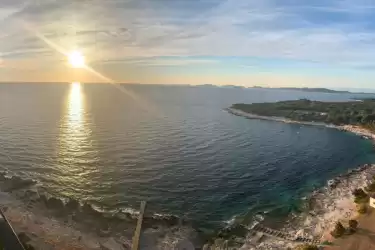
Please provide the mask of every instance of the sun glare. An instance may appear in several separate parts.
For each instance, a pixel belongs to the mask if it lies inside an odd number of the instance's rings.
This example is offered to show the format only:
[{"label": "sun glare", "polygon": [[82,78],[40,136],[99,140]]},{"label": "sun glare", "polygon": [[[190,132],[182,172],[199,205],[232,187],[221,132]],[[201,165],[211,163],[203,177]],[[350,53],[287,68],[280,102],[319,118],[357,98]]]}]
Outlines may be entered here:
[{"label": "sun glare", "polygon": [[75,51],[70,52],[68,56],[68,60],[70,65],[74,68],[83,68],[85,65],[85,59],[83,55],[80,51],[75,50]]},{"label": "sun glare", "polygon": [[73,123],[73,122],[78,123],[81,121],[82,117],[82,99],[81,86],[79,82],[72,82],[71,87],[69,99],[69,114],[70,122]]}]

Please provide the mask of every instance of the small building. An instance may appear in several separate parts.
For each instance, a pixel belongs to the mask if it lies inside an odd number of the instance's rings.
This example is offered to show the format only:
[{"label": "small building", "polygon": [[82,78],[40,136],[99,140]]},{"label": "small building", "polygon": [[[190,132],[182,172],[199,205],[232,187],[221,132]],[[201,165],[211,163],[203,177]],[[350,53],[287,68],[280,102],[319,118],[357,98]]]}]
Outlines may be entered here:
[{"label": "small building", "polygon": [[375,208],[375,195],[371,195],[369,201],[369,203],[370,207]]}]

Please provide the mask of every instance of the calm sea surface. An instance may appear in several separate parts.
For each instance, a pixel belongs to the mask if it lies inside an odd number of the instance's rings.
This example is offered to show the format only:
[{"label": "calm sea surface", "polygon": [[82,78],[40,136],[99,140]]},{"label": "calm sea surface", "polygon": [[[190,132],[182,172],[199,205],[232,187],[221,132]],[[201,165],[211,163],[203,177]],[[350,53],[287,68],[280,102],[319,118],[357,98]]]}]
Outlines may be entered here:
[{"label": "calm sea surface", "polygon": [[183,216],[198,225],[207,228],[215,228],[236,215],[252,216],[260,212],[265,212],[272,218],[282,218],[292,211],[298,211],[301,198],[315,188],[324,185],[328,179],[357,165],[375,160],[372,144],[353,135],[322,127],[280,123],[268,121],[250,120],[231,115],[222,110],[234,103],[270,102],[284,100],[305,98],[319,100],[348,100],[352,95],[257,89],[246,90],[224,88],[139,85],[126,85],[122,88],[101,84],[0,84],[0,168],[11,173],[38,180],[52,194],[59,197],[68,197],[90,202],[105,209],[137,209],[141,200],[148,200],[148,210],[156,213]]}]

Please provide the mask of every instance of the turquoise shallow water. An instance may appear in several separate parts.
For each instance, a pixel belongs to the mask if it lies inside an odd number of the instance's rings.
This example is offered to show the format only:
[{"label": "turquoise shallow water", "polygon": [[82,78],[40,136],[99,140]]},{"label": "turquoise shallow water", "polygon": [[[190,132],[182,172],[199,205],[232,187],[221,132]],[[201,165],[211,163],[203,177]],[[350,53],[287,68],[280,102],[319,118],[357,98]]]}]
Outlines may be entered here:
[{"label": "turquoise shallow water", "polygon": [[266,217],[275,222],[281,221],[291,212],[301,210],[301,198],[316,188],[326,184],[327,180],[360,164],[375,161],[372,143],[351,134],[323,127],[279,123],[270,121],[252,120],[234,116],[222,110],[234,103],[266,102],[304,98],[319,100],[347,100],[353,96],[346,94],[333,94],[257,89],[248,90],[202,87],[139,85],[126,85],[122,91],[110,85],[83,84],[79,85],[59,84],[0,84],[0,167],[9,172],[38,180],[52,194],[59,197],[68,197],[91,203],[104,209],[137,209],[140,200],[147,200],[150,213],[173,214],[188,219],[200,228],[217,229],[236,215],[250,219],[257,213],[266,213]]}]

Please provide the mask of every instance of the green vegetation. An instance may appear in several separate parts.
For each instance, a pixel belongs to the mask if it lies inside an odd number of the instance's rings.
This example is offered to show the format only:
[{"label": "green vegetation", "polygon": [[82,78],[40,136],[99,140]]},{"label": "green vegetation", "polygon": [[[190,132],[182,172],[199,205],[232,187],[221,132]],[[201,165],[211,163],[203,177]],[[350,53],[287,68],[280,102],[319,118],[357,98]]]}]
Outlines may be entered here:
[{"label": "green vegetation", "polygon": [[346,231],[343,225],[339,222],[337,222],[335,226],[335,228],[331,233],[331,234],[334,238],[338,238],[345,234]]},{"label": "green vegetation", "polygon": [[363,214],[365,214],[367,211],[367,205],[365,204],[360,204],[358,208],[358,213]]},{"label": "green vegetation", "polygon": [[349,228],[348,228],[350,233],[353,233],[357,231],[358,225],[358,221],[354,220],[349,220]]},{"label": "green vegetation", "polygon": [[301,245],[303,246],[299,246],[295,249],[298,250],[319,250],[319,248],[317,246],[313,245]]},{"label": "green vegetation", "polygon": [[358,227],[358,222],[355,220],[349,220],[349,226],[347,229],[338,221],[336,224],[334,229],[331,233],[331,234],[334,238],[338,238],[344,235],[345,234],[352,234],[356,232]]},{"label": "green vegetation", "polygon": [[[354,202],[358,204],[358,213],[363,214],[365,214],[366,213],[368,209],[367,205],[369,200],[369,196],[363,189],[359,188],[360,189],[355,189],[352,193],[354,197]],[[373,182],[366,187],[365,190],[369,192],[373,192],[373,188],[375,187],[375,182]]]},{"label": "green vegetation", "polygon": [[375,182],[372,182],[372,183],[368,185],[365,189],[367,192],[375,192]]},{"label": "green vegetation", "polygon": [[367,203],[369,200],[369,196],[365,193],[363,189],[359,188],[360,189],[355,189],[352,194],[353,194],[354,198],[354,202],[358,204],[365,203]]},{"label": "green vegetation", "polygon": [[329,241],[324,241],[320,244],[328,246],[330,245],[333,245],[333,243]]},{"label": "green vegetation", "polygon": [[366,191],[372,193],[374,193],[375,191],[375,176],[373,176],[372,179],[372,183],[371,183],[366,187],[365,188]]},{"label": "green vegetation", "polygon": [[284,117],[294,121],[313,122],[317,122],[340,125],[344,124],[359,125],[375,131],[375,99],[368,99],[360,101],[340,102],[326,102],[312,101],[305,99],[290,101],[284,101],[273,103],[236,104],[232,105],[231,108],[256,115],[265,116],[269,116]]}]

